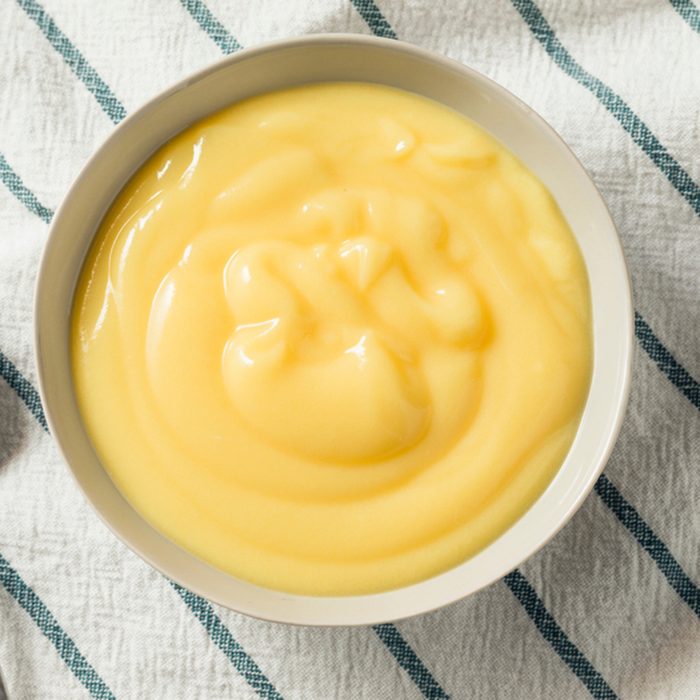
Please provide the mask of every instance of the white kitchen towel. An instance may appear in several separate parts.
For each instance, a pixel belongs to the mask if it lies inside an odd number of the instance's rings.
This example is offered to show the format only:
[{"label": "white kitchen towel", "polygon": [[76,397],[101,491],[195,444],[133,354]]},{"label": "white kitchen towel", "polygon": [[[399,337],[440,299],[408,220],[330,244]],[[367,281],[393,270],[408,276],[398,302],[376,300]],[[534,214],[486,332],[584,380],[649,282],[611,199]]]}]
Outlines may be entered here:
[{"label": "white kitchen towel", "polygon": [[[700,11],[690,0],[377,0],[41,0],[2,0],[0,7],[0,493],[0,679],[9,700],[41,698],[227,698],[391,700],[405,698],[700,698],[700,215]],[[501,582],[443,610],[392,625],[351,629],[301,628],[258,622],[211,604],[166,580],[116,540],[86,504],[48,434],[37,394],[32,345],[32,293],[38,261],[53,211],[87,158],[122,117],[171,83],[239,48],[290,35],[338,31],[376,34],[408,41],[453,57],[492,77],[540,112],[574,149],[606,198],[621,233],[635,287],[637,352],[630,408],[611,462],[580,511],[551,543]]]}]

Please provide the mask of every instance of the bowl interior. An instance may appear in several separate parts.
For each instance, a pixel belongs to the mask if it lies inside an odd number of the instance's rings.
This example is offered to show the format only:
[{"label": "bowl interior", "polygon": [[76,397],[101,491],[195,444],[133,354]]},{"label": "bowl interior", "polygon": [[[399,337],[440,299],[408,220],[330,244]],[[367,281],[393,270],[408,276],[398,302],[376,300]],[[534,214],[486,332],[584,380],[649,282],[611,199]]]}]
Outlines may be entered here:
[{"label": "bowl interior", "polygon": [[[121,124],[85,166],[54,218],[40,269],[35,304],[37,362],[41,391],[50,428],[82,489],[106,524],[137,553],[170,578],[211,600],[247,614],[274,621],[316,625],[371,624],[419,614],[458,599],[500,578],[549,540],[570,517],[590,491],[611,450],[622,419],[629,386],[633,318],[628,277],[617,234],[604,203],[584,169],[554,131],[529,108],[484,76],[456,63],[401,42],[351,35],[323,35],[279,42],[238,53],[197,74],[150,101]],[[216,570],[170,542],[143,520],[120,494],[101,465],[83,428],[72,385],[69,350],[71,303],[77,276],[98,224],[118,191],[151,153],[186,126],[231,103],[262,92],[317,81],[354,81],[377,82],[408,90],[439,101],[474,120],[514,152],[550,189],[574,232],[587,265],[592,295],[594,342],[594,366],[590,392],[576,439],[561,469],[543,495],[515,525],[475,557],[441,575],[401,589],[365,596],[315,598],[263,589]]]}]

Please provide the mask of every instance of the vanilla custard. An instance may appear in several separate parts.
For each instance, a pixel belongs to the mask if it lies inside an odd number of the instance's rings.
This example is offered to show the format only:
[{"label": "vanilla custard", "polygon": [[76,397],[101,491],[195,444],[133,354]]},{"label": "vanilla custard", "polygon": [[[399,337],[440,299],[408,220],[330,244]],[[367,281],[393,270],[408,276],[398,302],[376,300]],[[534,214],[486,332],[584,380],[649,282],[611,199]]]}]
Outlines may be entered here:
[{"label": "vanilla custard", "polygon": [[252,97],[197,123],[164,145],[129,181],[102,222],[82,271],[75,296],[71,333],[74,379],[80,408],[95,449],[120,491],[155,528],[206,562],[260,586],[311,595],[349,595],[382,591],[422,580],[463,562],[505,531],[531,506],[555,475],[573,441],[588,390],[592,363],[592,338],[587,275],[576,241],[550,193],[509,151],[464,117],[422,97],[377,85],[346,83],[313,85]]}]

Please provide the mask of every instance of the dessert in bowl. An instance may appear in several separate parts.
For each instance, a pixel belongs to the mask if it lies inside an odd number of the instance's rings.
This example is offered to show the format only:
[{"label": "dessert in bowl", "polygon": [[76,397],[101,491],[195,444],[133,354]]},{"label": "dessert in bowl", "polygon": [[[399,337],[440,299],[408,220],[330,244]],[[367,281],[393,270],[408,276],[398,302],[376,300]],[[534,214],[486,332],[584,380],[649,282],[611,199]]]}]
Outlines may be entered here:
[{"label": "dessert in bowl", "polygon": [[211,599],[260,618],[311,624],[365,624],[415,614],[457,599],[505,574],[556,532],[584,498],[604,464],[621,420],[629,379],[631,312],[628,281],[614,227],[589,177],[551,129],[507,92],[471,70],[407,45],[363,37],[321,36],[282,42],[237,54],[155,99],[123,123],[84,169],[54,220],[37,290],[37,355],[49,423],[74,473],[97,510],[118,535],[165,574]]}]

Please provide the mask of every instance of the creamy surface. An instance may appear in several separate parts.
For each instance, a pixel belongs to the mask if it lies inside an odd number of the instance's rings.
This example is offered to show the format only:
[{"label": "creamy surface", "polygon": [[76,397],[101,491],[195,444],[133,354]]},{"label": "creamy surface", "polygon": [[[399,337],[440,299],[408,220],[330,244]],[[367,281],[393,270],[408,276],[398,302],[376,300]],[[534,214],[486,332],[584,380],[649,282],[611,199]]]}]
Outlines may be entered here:
[{"label": "creamy surface", "polygon": [[463,117],[427,99],[384,87],[359,84],[322,84],[263,95],[235,105],[194,125],[165,145],[132,178],[105,217],[85,263],[76,292],[73,319],[73,365],[78,400],[92,442],[115,483],[136,509],[169,538],[213,565],[259,585],[305,594],[357,594],[384,590],[421,580],[466,560],[508,528],[547,487],[572,443],[588,390],[593,355],[587,274],[572,233],[545,187],[496,141]]}]

